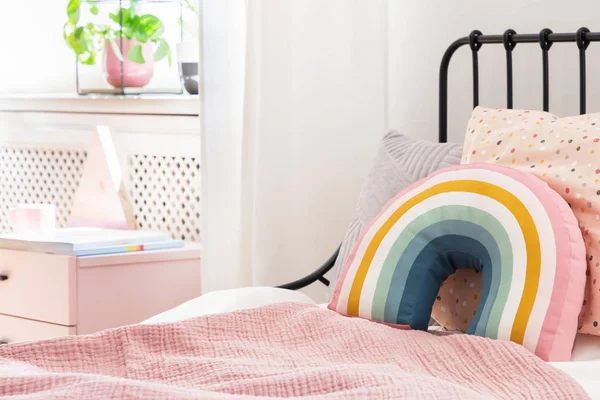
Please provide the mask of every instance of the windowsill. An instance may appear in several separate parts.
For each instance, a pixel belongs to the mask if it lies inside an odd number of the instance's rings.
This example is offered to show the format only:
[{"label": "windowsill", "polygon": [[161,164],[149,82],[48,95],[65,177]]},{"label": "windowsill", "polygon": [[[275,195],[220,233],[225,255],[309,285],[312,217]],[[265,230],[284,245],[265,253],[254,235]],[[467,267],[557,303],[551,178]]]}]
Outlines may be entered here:
[{"label": "windowsill", "polygon": [[129,95],[88,95],[66,94],[20,94],[18,95],[0,95],[0,112],[31,112],[64,113],[107,114],[142,114],[184,116],[198,116],[200,107],[198,95],[141,95],[137,96]]}]

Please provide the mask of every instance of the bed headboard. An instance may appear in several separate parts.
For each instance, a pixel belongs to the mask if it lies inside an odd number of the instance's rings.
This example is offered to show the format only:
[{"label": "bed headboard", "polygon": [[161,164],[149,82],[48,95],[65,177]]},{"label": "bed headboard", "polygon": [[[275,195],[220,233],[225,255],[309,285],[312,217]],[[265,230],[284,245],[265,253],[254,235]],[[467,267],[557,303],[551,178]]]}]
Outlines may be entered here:
[{"label": "bed headboard", "polygon": [[[579,50],[579,70],[580,114],[584,114],[586,110],[586,50],[591,42],[600,41],[600,33],[592,32],[583,26],[574,33],[554,33],[549,29],[542,29],[538,34],[519,34],[510,28],[502,34],[486,35],[477,30],[472,31],[469,35],[456,40],[447,48],[441,60],[439,80],[439,143],[447,143],[448,97],[448,73],[450,62],[456,50],[465,45],[469,45],[472,55],[473,79],[473,109],[479,105],[479,75],[478,52],[483,45],[494,44],[503,44],[506,57],[507,109],[513,109],[513,89],[512,52],[517,44],[539,44],[541,52],[543,92],[543,111],[549,111],[549,69],[548,64],[549,50],[555,42],[571,42],[576,44]],[[279,286],[288,289],[297,290],[307,286],[317,281],[329,286],[329,281],[323,276],[332,269],[334,265],[339,251],[339,247],[326,262],[312,273],[298,280]]]},{"label": "bed headboard", "polygon": [[458,39],[451,44],[444,54],[440,65],[439,88],[439,142],[447,142],[448,96],[448,72],[450,61],[456,50],[465,45],[469,45],[472,55],[473,81],[473,108],[479,105],[479,81],[478,52],[483,45],[494,44],[503,44],[506,56],[507,109],[513,109],[512,51],[518,43],[530,44],[539,44],[541,52],[543,93],[543,111],[549,111],[549,70],[548,63],[549,51],[553,44],[559,42],[571,42],[576,44],[579,50],[579,76],[580,114],[586,114],[586,50],[591,42],[600,41],[600,32],[592,32],[583,26],[574,33],[554,33],[549,29],[542,29],[538,34],[519,34],[510,28],[502,34],[486,35],[477,30],[472,31],[469,36]]}]

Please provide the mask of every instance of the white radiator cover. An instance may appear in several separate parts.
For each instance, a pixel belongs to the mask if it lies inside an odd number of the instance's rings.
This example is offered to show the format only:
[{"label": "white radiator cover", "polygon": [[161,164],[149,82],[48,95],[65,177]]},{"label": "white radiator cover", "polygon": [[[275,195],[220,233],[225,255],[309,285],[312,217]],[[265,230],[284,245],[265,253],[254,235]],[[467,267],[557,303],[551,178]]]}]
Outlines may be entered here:
[{"label": "white radiator cover", "polygon": [[10,232],[6,211],[13,206],[24,203],[49,203],[57,206],[57,227],[65,226],[86,158],[86,146],[97,125],[107,125],[111,129],[137,221],[141,229],[150,229],[169,233],[173,238],[198,242],[200,238],[200,121],[197,114],[191,112],[190,100],[170,102],[166,98],[164,107],[156,99],[117,98],[95,102],[88,98],[62,98],[57,100],[47,97],[20,98],[13,101],[9,98],[0,98],[0,233]]}]

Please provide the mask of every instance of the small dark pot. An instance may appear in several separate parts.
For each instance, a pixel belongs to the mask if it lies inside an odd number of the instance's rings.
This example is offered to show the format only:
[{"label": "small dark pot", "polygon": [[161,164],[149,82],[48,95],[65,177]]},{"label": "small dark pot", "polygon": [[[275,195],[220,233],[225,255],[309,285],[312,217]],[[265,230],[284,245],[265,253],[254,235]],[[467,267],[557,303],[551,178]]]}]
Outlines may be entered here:
[{"label": "small dark pot", "polygon": [[188,93],[193,95],[198,94],[199,80],[199,42],[195,41],[183,42],[177,45],[177,51],[181,80],[184,87]]},{"label": "small dark pot", "polygon": [[198,94],[199,80],[199,64],[196,62],[191,63],[187,62],[182,62],[184,63],[180,63],[180,71],[182,82],[186,91],[190,94],[194,95]]}]

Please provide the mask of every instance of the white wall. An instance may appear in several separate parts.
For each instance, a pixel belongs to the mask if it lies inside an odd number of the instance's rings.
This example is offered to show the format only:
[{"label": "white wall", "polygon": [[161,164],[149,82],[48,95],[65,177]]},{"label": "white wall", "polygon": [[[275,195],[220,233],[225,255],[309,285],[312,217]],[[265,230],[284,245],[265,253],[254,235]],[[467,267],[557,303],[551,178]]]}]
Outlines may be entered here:
[{"label": "white wall", "polygon": [[[572,2],[561,0],[504,0],[500,3],[489,0],[427,0],[415,1],[389,0],[389,125],[408,134],[437,141],[438,115],[438,84],[439,64],[444,51],[451,42],[475,29],[491,34],[498,34],[510,27],[521,33],[535,33],[547,27],[556,32],[573,32],[583,25],[594,31],[600,30],[600,3],[596,0],[579,0]],[[578,114],[578,61],[576,44],[554,44],[550,51],[550,111],[561,116]],[[472,105],[471,64],[470,50],[466,47],[457,52],[451,63],[449,93],[449,140],[461,142]],[[537,44],[519,44],[513,53],[515,104],[516,108],[541,108],[541,50]],[[502,45],[484,45],[480,51],[480,105],[492,107],[506,107],[505,59]],[[600,78],[596,72],[600,67],[600,44],[591,44],[588,50],[588,112],[600,111],[600,96],[596,95],[600,87]]]},{"label": "white wall", "polygon": [[[338,246],[354,211],[357,195],[373,159],[380,137],[385,133],[386,91],[386,72],[387,0],[365,1],[356,0],[248,1],[245,12],[236,0],[205,2],[203,11],[204,105],[202,206],[204,251],[203,256],[203,290],[209,290],[248,285],[276,285],[298,279],[315,270]],[[317,300],[326,300],[326,287],[314,284],[308,292]]]},{"label": "white wall", "polygon": [[75,66],[73,54],[63,40],[62,28],[66,18],[66,0],[31,0],[23,1],[1,0],[0,5],[0,32],[2,36],[0,63],[0,94],[13,93],[63,93],[75,91]]},{"label": "white wall", "polygon": [[386,1],[307,0],[299,2],[269,2],[263,9],[260,67],[259,121],[260,135],[256,159],[255,240],[255,263],[272,266],[282,272],[275,274],[262,267],[254,277],[255,282],[274,284],[300,277],[318,267],[338,245],[354,212],[357,195],[374,157],[379,139],[385,133],[386,53]]}]

